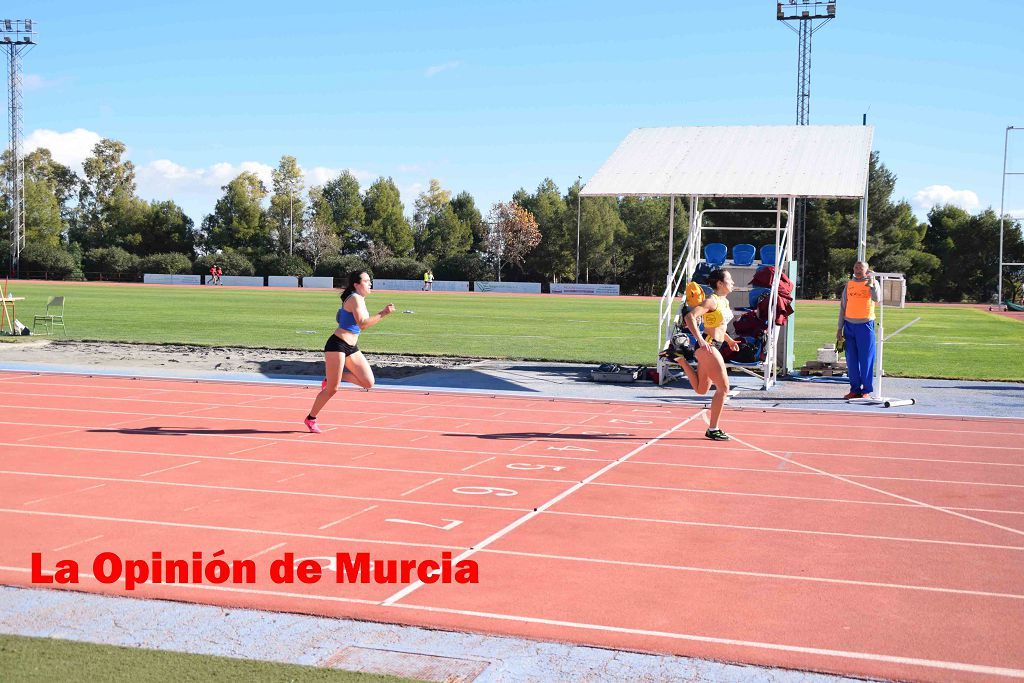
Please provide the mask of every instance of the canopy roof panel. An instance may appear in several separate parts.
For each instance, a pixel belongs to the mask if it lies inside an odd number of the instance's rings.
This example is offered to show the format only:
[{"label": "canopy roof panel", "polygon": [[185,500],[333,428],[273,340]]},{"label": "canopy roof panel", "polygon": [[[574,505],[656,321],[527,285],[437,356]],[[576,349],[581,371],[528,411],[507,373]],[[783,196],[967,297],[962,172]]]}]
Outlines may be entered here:
[{"label": "canopy roof panel", "polygon": [[584,196],[689,196],[777,197],[786,196],[836,198],[859,198],[865,194],[873,131],[871,126],[714,126],[710,127],[670,127],[634,129],[580,192]]}]

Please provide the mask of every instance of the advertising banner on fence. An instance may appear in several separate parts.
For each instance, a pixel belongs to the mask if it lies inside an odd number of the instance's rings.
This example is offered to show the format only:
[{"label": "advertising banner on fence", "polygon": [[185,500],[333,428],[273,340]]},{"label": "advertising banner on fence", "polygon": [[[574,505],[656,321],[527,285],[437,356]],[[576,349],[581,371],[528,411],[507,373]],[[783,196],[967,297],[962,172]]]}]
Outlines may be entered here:
[{"label": "advertising banner on fence", "polygon": [[[377,290],[408,291],[419,291],[423,289],[424,283],[422,279],[415,280],[409,279],[400,279],[378,278],[373,280],[373,288]],[[450,291],[469,292],[469,281],[445,281],[435,280],[432,284],[432,291]]]},{"label": "advertising banner on fence", "polygon": [[593,284],[567,283],[551,283],[550,292],[554,294],[585,295],[597,295],[618,296],[620,293],[620,285],[616,284]]},{"label": "advertising banner on fence", "polygon": [[201,275],[179,274],[154,274],[148,273],[144,275],[144,283],[151,284],[201,285]]},{"label": "advertising banner on fence", "polygon": [[506,282],[484,281],[474,281],[474,291],[479,292],[523,293],[541,293],[541,283],[523,282]]}]

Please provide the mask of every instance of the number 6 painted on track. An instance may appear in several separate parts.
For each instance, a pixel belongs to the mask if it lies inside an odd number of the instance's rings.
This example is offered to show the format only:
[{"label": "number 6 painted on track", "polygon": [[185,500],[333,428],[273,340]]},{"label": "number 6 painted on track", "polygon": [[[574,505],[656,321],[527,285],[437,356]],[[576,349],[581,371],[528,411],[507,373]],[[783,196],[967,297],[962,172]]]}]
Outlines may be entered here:
[{"label": "number 6 painted on track", "polygon": [[497,496],[513,496],[519,494],[516,490],[494,487],[487,487],[467,486],[465,487],[457,487],[452,490],[456,493],[470,495],[480,495],[493,494]]}]

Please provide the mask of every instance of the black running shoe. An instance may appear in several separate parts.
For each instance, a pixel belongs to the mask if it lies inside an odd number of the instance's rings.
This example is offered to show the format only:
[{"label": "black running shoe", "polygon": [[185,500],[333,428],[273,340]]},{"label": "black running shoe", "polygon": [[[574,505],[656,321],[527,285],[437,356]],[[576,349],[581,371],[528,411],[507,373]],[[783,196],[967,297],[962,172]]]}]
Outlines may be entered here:
[{"label": "black running shoe", "polygon": [[714,429],[708,429],[705,433],[705,437],[712,440],[721,441],[725,441],[730,440],[731,437],[719,428]]}]

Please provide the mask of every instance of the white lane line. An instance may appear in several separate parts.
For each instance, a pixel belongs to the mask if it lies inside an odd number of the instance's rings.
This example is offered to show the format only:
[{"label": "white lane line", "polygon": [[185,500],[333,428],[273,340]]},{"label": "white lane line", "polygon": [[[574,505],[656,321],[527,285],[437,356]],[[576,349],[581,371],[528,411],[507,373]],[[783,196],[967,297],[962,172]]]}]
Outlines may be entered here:
[{"label": "white lane line", "polygon": [[512,449],[511,448],[511,452],[513,452],[525,447],[532,445],[536,443],[537,443],[534,439]]},{"label": "white lane line", "polygon": [[[775,651],[791,652],[865,661],[910,665],[947,670],[1019,678],[1024,678],[1024,670],[958,662],[907,657],[755,641],[751,641],[671,632],[629,628],[497,613],[405,604],[391,604],[396,609],[443,613],[522,623],[532,623],[577,629],[637,635]],[[316,602],[380,605],[379,601],[344,597],[219,586],[207,584],[177,584],[169,583],[160,585],[171,589],[200,590],[291,598]],[[31,574],[31,568],[0,565],[0,570],[26,574]],[[96,580],[92,574],[82,573],[79,578]]]},{"label": "white lane line", "polygon": [[95,536],[72,543],[58,547],[53,549],[53,552],[56,552],[65,550],[75,546],[90,542],[91,541],[103,538],[102,534]]},{"label": "white lane line", "polygon": [[339,542],[363,543],[420,548],[428,548],[452,551],[463,550],[461,546],[383,540],[364,538],[344,537],[316,534],[268,530],[175,522],[66,513],[56,513],[41,511],[30,511],[7,509],[0,509],[0,513],[10,513],[68,519],[79,519],[163,527],[219,531],[277,537],[311,539]]},{"label": "white lane line", "polygon": [[485,463],[497,459],[494,457],[490,457],[486,459],[468,466],[461,469],[460,471],[464,472],[474,468],[480,465]]},{"label": "white lane line", "polygon": [[425,501],[406,499],[388,498],[294,491],[274,489],[263,489],[206,484],[172,482],[144,479],[132,479],[78,475],[8,471],[0,471],[0,474],[52,478],[75,479],[121,483],[188,488],[217,491],[234,491],[246,493],[263,493],[290,496],[389,503],[398,503],[429,506],[452,507],[464,509],[501,510],[523,512],[525,508]]},{"label": "white lane line", "polygon": [[368,456],[373,454],[375,452],[372,451],[356,456],[350,459],[350,461],[354,461]]},{"label": "white lane line", "polygon": [[244,560],[251,560],[285,546],[287,543],[281,543],[274,545],[257,552],[244,558]]},{"label": "white lane line", "polygon": [[[331,463],[314,463],[297,461],[198,455],[126,450],[81,448],[59,446],[37,445],[23,445],[27,448],[42,448],[58,450],[85,451],[107,454],[128,455],[148,455],[178,458],[194,458],[201,460],[256,463],[278,465],[288,465],[298,467],[321,468],[378,472],[438,475],[453,475],[453,472],[426,470],[412,470],[397,468],[346,465]],[[483,477],[525,481],[536,481],[536,478],[505,475],[484,475],[466,474],[461,476],[477,478]],[[355,460],[370,454],[370,453],[351,459]],[[570,481],[553,479],[549,481]],[[608,460],[597,460],[602,463]],[[497,455],[507,456],[507,453]],[[544,456],[531,456],[531,458]],[[0,446],[6,445],[0,442]]]},{"label": "white lane line", "polygon": [[[350,440],[340,441],[313,437],[320,437],[336,428],[329,428],[324,430],[324,434],[318,435],[304,434],[296,440],[280,440],[279,444],[303,443],[308,439],[319,445],[345,447],[370,447],[378,449],[400,449],[433,452],[441,451],[450,453],[507,456],[509,452],[494,452],[477,449],[456,449],[448,447],[442,449],[427,447],[420,447],[407,445],[391,445],[374,442],[364,443]],[[202,437],[211,436],[220,440],[265,441],[267,437],[233,434],[219,434],[215,435],[198,435]],[[69,450],[86,450],[104,452],[112,452],[107,449],[97,448],[82,448],[71,446],[63,446],[23,444],[27,447],[61,448]],[[570,456],[552,455],[535,455],[534,457],[544,457],[556,459],[566,459]],[[570,459],[587,460],[608,460],[600,458],[586,458],[574,457]],[[26,423],[11,423],[0,421],[0,425],[7,424],[16,424],[22,425]],[[466,437],[476,437],[479,435],[466,433]],[[51,427],[51,425],[29,425],[41,427]],[[16,442],[6,442],[10,445],[21,445]],[[124,451],[127,452],[148,453],[144,451]]]},{"label": "white lane line", "polygon": [[[458,562],[486,547],[581,488],[643,450],[653,443],[671,434],[703,414],[702,410],[655,437],[652,441],[645,443],[593,473],[586,478],[509,524],[453,559],[453,564]],[[421,581],[417,581],[389,596],[380,604],[391,605],[409,595],[425,584]]]},{"label": "white lane line", "polygon": [[247,448],[234,451],[228,453],[228,455],[234,455],[247,452],[274,445],[276,445],[281,442],[271,442]]},{"label": "white lane line", "polygon": [[901,332],[910,327],[914,324],[922,319],[921,317],[917,317],[902,327],[893,332],[884,338],[883,341],[887,341]]},{"label": "white lane line", "polygon": [[416,487],[405,492],[399,495],[403,497],[409,494],[422,489],[443,480],[442,476],[431,481]]},{"label": "white lane line", "polygon": [[[71,494],[84,492],[90,490],[96,489],[104,486],[107,484],[99,484],[70,492],[57,494],[43,497],[28,501],[22,504],[25,506],[32,505],[43,501],[61,497]],[[90,476],[85,479],[92,479]]]},{"label": "white lane line", "polygon": [[483,549],[482,553],[498,554],[535,559],[548,559],[562,561],[581,562],[619,566],[634,567],[709,574],[764,578],[786,581],[802,581],[833,584],[944,593],[951,594],[1024,600],[1024,594],[975,590],[911,584],[897,584],[893,583],[801,575],[795,575],[767,572],[721,569],[679,565],[605,559],[505,550]]},{"label": "white lane line", "polygon": [[139,475],[139,477],[146,477],[151,475],[169,471],[201,463],[201,460],[196,460],[191,462],[181,464],[169,467],[156,470]]},{"label": "white lane line", "polygon": [[1019,678],[1024,678],[1024,670],[959,662],[916,658],[854,651],[849,651],[764,642],[622,627],[487,612],[404,604],[391,604],[396,608],[470,616],[523,623],[533,623],[553,626],[645,636],[767,650],[798,653],[867,661],[920,666],[929,668]]},{"label": "white lane line", "polygon": [[1024,545],[1020,546],[949,540],[869,534],[793,528],[768,527],[749,525],[637,517],[590,513],[548,510],[545,514],[601,519],[710,528],[719,528],[744,531],[806,535],[826,536],[861,540],[929,544],[981,548],[1016,551],[1024,551]]},{"label": "white lane line", "polygon": [[319,530],[323,530],[329,528],[363,513],[377,508],[377,505],[371,505],[364,509],[334,521],[318,527]]},{"label": "white lane line", "polygon": [[753,445],[739,438],[734,436],[734,440],[777,459],[786,462],[826,475],[831,478],[886,496],[933,510],[941,513],[970,521],[986,526],[999,529],[1020,536],[1024,536],[1024,530],[1017,529],[992,522],[976,517],[926,503],[912,498],[887,491],[840,475],[832,474],[809,465],[806,465]]},{"label": "white lane line", "polygon": [[276,480],[275,483],[280,483],[291,480],[301,477],[305,476],[305,473],[300,473],[295,475]]}]

